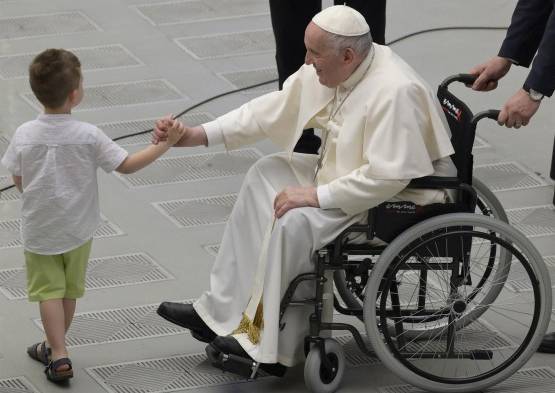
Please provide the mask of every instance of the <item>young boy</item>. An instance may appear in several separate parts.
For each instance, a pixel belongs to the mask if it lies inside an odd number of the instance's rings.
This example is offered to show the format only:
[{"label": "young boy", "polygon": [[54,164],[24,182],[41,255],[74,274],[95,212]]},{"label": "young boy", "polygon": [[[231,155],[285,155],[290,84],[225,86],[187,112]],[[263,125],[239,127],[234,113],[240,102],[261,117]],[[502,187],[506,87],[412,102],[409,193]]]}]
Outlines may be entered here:
[{"label": "young boy", "polygon": [[30,356],[46,365],[45,374],[50,381],[59,382],[72,378],[73,372],[65,344],[65,335],[72,321],[77,299],[84,295],[85,275],[93,234],[100,222],[96,171],[99,166],[106,172],[133,173],[156,160],[183,136],[184,128],[179,122],[170,121],[172,126],[168,142],[149,146],[143,150],[130,155],[95,126],[71,118],[71,109],[79,104],[83,97],[81,66],[77,57],[71,52],[61,49],[49,49],[36,56],[29,68],[30,85],[35,95],[44,107],[44,112],[35,120],[23,124],[17,129],[1,162],[12,174],[15,185],[22,194],[22,235],[27,272],[29,301],[39,302],[40,313],[47,340],[30,346],[27,351]]}]

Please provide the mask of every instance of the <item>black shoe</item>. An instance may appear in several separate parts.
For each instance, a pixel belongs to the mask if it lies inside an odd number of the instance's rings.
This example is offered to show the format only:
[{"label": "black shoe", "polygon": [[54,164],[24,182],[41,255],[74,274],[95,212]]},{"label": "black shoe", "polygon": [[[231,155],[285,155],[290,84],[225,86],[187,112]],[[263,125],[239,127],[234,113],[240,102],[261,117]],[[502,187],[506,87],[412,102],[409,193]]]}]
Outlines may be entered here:
[{"label": "black shoe", "polygon": [[194,309],[192,304],[187,304],[171,302],[162,302],[157,310],[157,314],[170,322],[190,330],[193,337],[200,341],[208,343],[212,341],[217,335],[207,326]]},{"label": "black shoe", "polygon": [[549,353],[555,353],[555,332],[553,332],[545,335],[538,349],[538,352]]},{"label": "black shoe", "polygon": [[[235,373],[251,379],[256,376],[256,371],[252,367],[256,362],[249,356],[236,339],[231,336],[217,336],[206,348],[206,353],[213,366],[223,370]],[[283,377],[287,371],[287,367],[279,363],[260,363],[259,368],[268,374],[279,377]],[[224,355],[228,355],[228,359],[224,359]]]}]

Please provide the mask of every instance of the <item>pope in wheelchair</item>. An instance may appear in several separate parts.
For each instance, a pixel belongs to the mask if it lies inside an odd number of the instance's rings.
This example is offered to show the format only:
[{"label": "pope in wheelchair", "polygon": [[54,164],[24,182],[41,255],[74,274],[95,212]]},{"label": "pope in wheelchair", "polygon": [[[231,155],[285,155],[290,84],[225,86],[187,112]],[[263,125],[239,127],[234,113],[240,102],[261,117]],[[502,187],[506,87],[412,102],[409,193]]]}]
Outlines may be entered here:
[{"label": "pope in wheelchair", "polygon": [[[549,321],[551,290],[541,258],[526,238],[503,222],[473,213],[479,196],[472,187],[471,153],[474,129],[462,141],[461,153],[453,149],[450,129],[467,115],[464,104],[451,98],[442,103],[417,73],[387,47],[374,44],[363,16],[347,6],[331,6],[315,16],[305,31],[306,63],[286,81],[282,90],[260,96],[209,123],[189,128],[176,146],[216,145],[222,143],[230,150],[268,138],[285,151],[261,158],[247,173],[226,226],[210,278],[209,287],[193,305],[163,302],[157,312],[166,319],[191,330],[193,337],[208,343],[207,354],[214,366],[255,379],[259,371],[282,376],[287,368],[305,360],[305,383],[314,392],[332,392],[338,388],[346,366],[341,346],[329,336],[336,330],[349,330],[363,352],[371,353],[356,327],[331,321],[331,308],[363,320],[373,352],[394,372],[410,383],[434,391],[465,391],[491,386],[518,369],[540,341]],[[489,322],[478,320],[504,298],[497,312],[524,307],[530,316],[523,331],[509,330],[500,349],[467,342],[468,338],[493,331]],[[319,156],[292,152],[304,128],[321,129],[323,141]],[[521,291],[516,281],[530,283],[525,296],[504,295],[505,287]],[[164,119],[157,121],[154,139],[164,139],[168,122]],[[341,299],[333,298],[333,280]],[[446,359],[458,360],[459,365],[451,365]]]}]

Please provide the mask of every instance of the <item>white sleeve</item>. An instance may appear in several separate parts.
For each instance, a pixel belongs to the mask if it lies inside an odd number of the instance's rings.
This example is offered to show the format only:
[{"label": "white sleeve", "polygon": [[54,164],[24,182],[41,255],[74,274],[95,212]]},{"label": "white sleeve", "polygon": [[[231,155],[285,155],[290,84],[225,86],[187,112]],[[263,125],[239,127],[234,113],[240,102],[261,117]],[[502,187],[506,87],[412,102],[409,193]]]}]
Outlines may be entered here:
[{"label": "white sleeve", "polygon": [[201,125],[203,128],[206,134],[208,142],[208,146],[212,146],[222,144],[224,143],[224,139],[222,131],[220,126],[217,120],[215,120]]},{"label": "white sleeve", "polygon": [[20,156],[18,153],[15,141],[16,136],[15,133],[1,161],[2,165],[6,167],[11,174],[15,176],[21,176],[21,171]]},{"label": "white sleeve", "polygon": [[376,206],[388,200],[403,190],[409,183],[411,179],[388,180],[390,179],[373,179],[366,175],[368,163],[350,173],[334,180],[328,183],[330,194],[329,208],[335,207],[339,208],[348,214],[356,214]]},{"label": "white sleeve", "polygon": [[111,139],[99,129],[97,129],[97,139],[95,147],[96,149],[96,154],[97,166],[102,168],[107,173],[111,172],[117,168],[128,156],[128,152]]},{"label": "white sleeve", "polygon": [[328,209],[337,208],[338,206],[333,206],[333,201],[331,197],[331,193],[328,185],[317,186],[317,192],[318,202],[321,209]]}]

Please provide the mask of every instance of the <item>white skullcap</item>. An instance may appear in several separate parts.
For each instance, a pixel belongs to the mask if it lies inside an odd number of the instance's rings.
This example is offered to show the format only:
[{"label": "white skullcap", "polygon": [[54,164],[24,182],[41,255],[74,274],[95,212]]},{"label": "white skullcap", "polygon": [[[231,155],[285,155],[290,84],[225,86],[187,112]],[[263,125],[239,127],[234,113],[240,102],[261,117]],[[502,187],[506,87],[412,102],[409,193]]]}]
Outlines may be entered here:
[{"label": "white skullcap", "polygon": [[358,36],[366,34],[370,31],[369,27],[364,17],[359,12],[352,8],[344,5],[336,5],[324,9],[313,17],[312,22],[324,30],[331,33],[343,36]]}]

